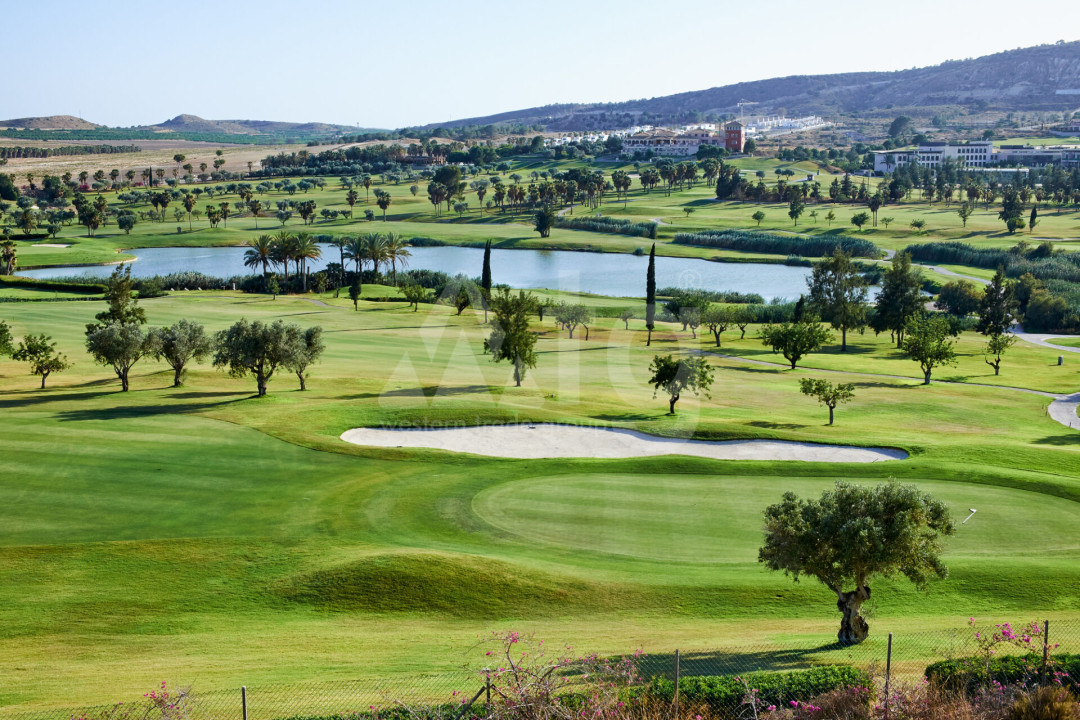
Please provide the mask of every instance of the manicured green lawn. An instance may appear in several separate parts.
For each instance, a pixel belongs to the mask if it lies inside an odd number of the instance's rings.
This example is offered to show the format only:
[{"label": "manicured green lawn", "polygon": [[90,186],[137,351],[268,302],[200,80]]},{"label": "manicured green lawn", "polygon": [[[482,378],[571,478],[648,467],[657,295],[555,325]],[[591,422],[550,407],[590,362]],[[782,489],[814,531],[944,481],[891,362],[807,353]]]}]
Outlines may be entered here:
[{"label": "manicured green lawn", "polygon": [[[717,374],[711,398],[684,396],[674,418],[647,383],[653,354],[707,351],[710,344],[663,322],[646,349],[641,321],[599,320],[587,342],[536,321],[538,364],[520,389],[482,351],[482,314],[427,305],[414,313],[402,303],[362,302],[356,312],[347,298],[254,296],[237,293],[190,292],[142,302],[154,326],[189,317],[216,331],[241,317],[322,325],[328,349],[302,394],[288,372],[274,375],[269,397],[253,398],[254,383],[198,365],[178,390],[164,364],[140,363],[128,394],[81,350],[84,326],[103,306],[98,302],[4,303],[0,313],[16,333],[48,331],[76,365],[41,390],[22,364],[0,359],[0,555],[0,703],[22,708],[133,699],[165,679],[211,689],[350,677],[406,682],[425,671],[452,670],[478,634],[502,627],[537,631],[544,639],[602,653],[723,648],[731,662],[754,663],[744,648],[815,648],[809,659],[877,658],[887,631],[909,638],[897,663],[911,671],[941,652],[970,615],[997,620],[1080,620],[1080,526],[1074,520],[1080,496],[1080,437],[1044,416],[1048,397],[998,387],[919,383],[917,366],[890,348],[887,336],[854,336],[849,354],[833,349],[807,357],[805,365],[870,374],[836,376],[708,356]],[[828,591],[811,581],[794,584],[755,563],[761,510],[786,490],[815,495],[837,478],[876,483],[891,477],[914,482],[945,499],[959,516],[974,506],[980,511],[947,546],[951,577],[922,595],[898,580],[875,583],[872,641],[856,650],[825,650],[839,619]],[[409,449],[368,449],[341,442],[339,434],[357,425],[466,424],[522,421],[608,424],[660,434],[722,439],[765,438],[905,448],[910,459],[865,465],[714,461],[675,457],[622,460],[506,460]],[[961,366],[940,377],[1064,392],[1080,387],[1077,368],[1051,366],[1057,352],[1020,343],[1010,351],[999,379],[982,363],[976,336],[964,335]],[[825,410],[797,391],[800,376],[851,380],[857,396],[828,428]],[[750,331],[744,341],[727,332],[721,352],[774,362]],[[640,302],[590,297],[598,306]],[[387,295],[391,288],[367,285],[369,297]]]}]

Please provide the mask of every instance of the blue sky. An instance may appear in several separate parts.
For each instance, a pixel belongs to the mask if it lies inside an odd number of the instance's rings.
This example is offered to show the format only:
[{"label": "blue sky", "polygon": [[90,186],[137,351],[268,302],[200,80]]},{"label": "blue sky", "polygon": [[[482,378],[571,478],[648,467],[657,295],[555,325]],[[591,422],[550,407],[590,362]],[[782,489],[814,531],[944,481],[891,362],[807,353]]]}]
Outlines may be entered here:
[{"label": "blue sky", "polygon": [[655,96],[783,75],[908,68],[1059,40],[1075,40],[1075,5],[1069,0],[1040,0],[1029,18],[1013,3],[996,0],[908,0],[900,4],[839,0],[829,2],[692,0],[670,2],[562,0],[487,2],[371,1],[155,2],[59,0],[49,3],[0,0],[7,71],[0,96],[0,118],[71,113],[107,125],[152,124],[185,112],[213,119],[235,118],[333,122],[374,127],[401,127],[561,102],[614,101]]}]

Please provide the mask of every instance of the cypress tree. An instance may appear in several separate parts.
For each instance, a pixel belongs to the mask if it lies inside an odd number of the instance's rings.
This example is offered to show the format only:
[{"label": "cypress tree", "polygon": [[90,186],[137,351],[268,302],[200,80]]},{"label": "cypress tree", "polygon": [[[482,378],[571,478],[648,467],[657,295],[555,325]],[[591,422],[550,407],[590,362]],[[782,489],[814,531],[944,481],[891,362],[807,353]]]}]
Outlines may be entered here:
[{"label": "cypress tree", "polygon": [[650,252],[647,272],[646,289],[646,325],[648,332],[647,346],[651,344],[651,334],[654,328],[656,300],[655,263],[655,243],[653,243]]},{"label": "cypress tree", "polygon": [[485,243],[481,281],[485,318],[484,322],[487,322],[488,301],[491,295],[492,280],[490,263],[491,251],[491,241],[489,238]]}]

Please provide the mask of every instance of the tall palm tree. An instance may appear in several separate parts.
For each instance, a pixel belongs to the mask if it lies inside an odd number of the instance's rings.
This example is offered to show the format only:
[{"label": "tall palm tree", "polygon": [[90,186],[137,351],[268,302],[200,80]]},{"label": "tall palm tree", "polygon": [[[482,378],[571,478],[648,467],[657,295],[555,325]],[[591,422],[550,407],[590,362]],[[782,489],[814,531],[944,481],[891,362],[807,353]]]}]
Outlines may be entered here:
[{"label": "tall palm tree", "polygon": [[396,273],[396,266],[399,262],[404,268],[408,266],[408,262],[407,258],[411,257],[407,243],[403,237],[397,233],[390,232],[385,235],[386,253],[386,257],[392,265],[392,280],[394,285],[397,286]]},{"label": "tall palm tree", "polygon": [[249,246],[244,255],[244,266],[251,268],[255,268],[261,265],[264,277],[268,275],[268,265],[273,261],[274,245],[274,239],[271,235],[263,234],[257,238],[249,241]]},{"label": "tall palm tree", "polygon": [[5,240],[0,245],[0,259],[4,266],[4,274],[8,275],[12,275],[17,262],[17,247],[16,243],[10,240]]},{"label": "tall palm tree", "polygon": [[363,262],[366,257],[366,244],[362,236],[348,238],[346,244],[344,252],[344,257],[349,260],[354,262],[361,287],[362,285],[362,269]]},{"label": "tall palm tree", "polygon": [[344,285],[345,252],[345,248],[350,238],[347,236],[337,236],[330,239],[330,244],[338,248],[340,261],[340,272],[339,285]]},{"label": "tall palm tree", "polygon": [[368,233],[363,236],[365,251],[365,258],[372,262],[374,276],[377,282],[379,271],[379,264],[387,259],[386,246],[386,241],[382,234],[378,233]]},{"label": "tall palm tree", "polygon": [[307,261],[317,259],[321,257],[321,249],[311,235],[305,232],[301,232],[296,236],[295,258],[299,264],[298,271],[301,275],[303,283],[303,290],[306,294],[307,288]]},{"label": "tall palm tree", "polygon": [[296,238],[292,233],[282,230],[277,233],[274,239],[273,254],[273,259],[275,263],[283,266],[286,284],[288,282],[289,274],[289,262],[293,261]]}]

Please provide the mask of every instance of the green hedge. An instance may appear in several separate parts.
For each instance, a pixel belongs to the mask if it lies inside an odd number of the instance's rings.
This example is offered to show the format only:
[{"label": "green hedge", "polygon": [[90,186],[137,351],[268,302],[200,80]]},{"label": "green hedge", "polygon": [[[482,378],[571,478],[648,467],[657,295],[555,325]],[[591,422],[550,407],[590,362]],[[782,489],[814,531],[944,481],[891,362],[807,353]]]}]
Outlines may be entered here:
[{"label": "green hedge", "polygon": [[[747,686],[758,691],[758,698],[766,705],[786,706],[792,701],[808,701],[815,697],[839,688],[868,687],[871,681],[867,673],[851,666],[831,665],[784,672],[753,672],[735,676],[693,676],[680,678],[679,687],[681,701],[687,704],[704,703],[715,709],[737,709],[746,695]],[[655,678],[647,690],[653,698],[665,701],[673,701],[674,681],[664,678]]]},{"label": "green hedge", "polygon": [[0,287],[7,286],[48,290],[60,292],[74,292],[98,294],[105,292],[106,286],[100,282],[91,281],[83,282],[31,278],[20,276],[1,276],[0,281]]},{"label": "green hedge", "polygon": [[881,254],[880,250],[869,240],[840,235],[830,235],[805,237],[736,230],[722,230],[691,233],[676,233],[673,243],[689,245],[720,248],[759,253],[793,255],[805,257],[823,257],[832,254],[837,245],[854,257],[879,258]]},{"label": "green hedge", "polygon": [[582,217],[572,218],[574,217],[559,216],[555,222],[555,226],[560,228],[586,231],[618,234],[656,239],[658,226],[656,222],[635,222],[631,220],[602,216]]},{"label": "green hedge", "polygon": [[[1004,685],[1017,684],[1037,679],[1042,663],[1042,656],[1033,653],[1020,656],[1001,656],[992,658],[988,666],[984,659],[977,657],[968,657],[936,662],[927,667],[925,673],[927,679],[949,689],[972,691],[996,681]],[[1059,654],[1054,656],[1047,669],[1050,678],[1059,677],[1061,683],[1075,691],[1080,691],[1080,654]],[[1065,673],[1061,677],[1054,673]]]}]

